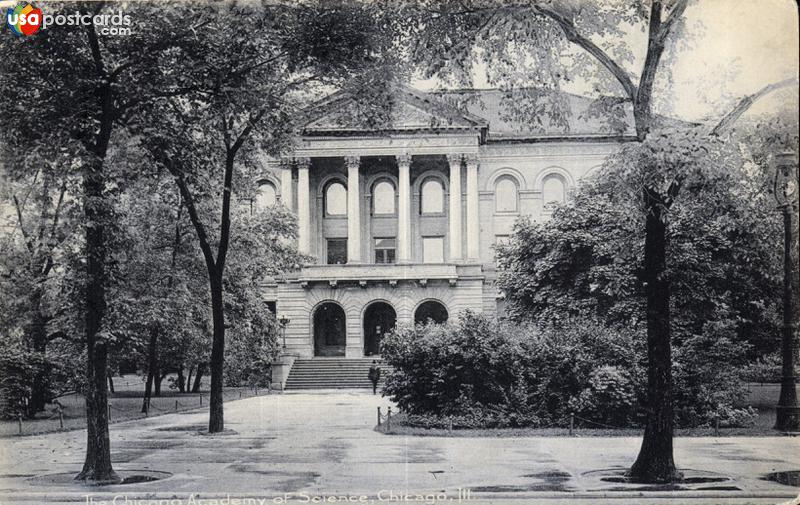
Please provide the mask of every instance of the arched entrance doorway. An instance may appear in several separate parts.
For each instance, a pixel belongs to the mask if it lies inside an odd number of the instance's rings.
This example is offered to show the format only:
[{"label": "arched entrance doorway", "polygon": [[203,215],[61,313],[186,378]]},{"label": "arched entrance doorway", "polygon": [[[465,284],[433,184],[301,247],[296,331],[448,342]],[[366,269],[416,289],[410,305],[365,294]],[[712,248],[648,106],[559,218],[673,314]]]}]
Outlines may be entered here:
[{"label": "arched entrance doorway", "polygon": [[345,356],[346,334],[346,317],[343,308],[337,304],[332,302],[326,302],[317,307],[314,313],[313,322],[314,352],[315,356]]},{"label": "arched entrance doorway", "polygon": [[369,305],[364,314],[363,324],[364,326],[364,356],[371,356],[380,354],[380,343],[382,336],[395,327],[396,321],[396,312],[392,306],[385,302],[376,302]]},{"label": "arched entrance doorway", "polygon": [[429,320],[431,320],[435,323],[440,324],[445,323],[448,319],[448,312],[445,306],[441,302],[434,300],[428,300],[419,305],[414,314],[414,320],[415,324],[425,323]]}]

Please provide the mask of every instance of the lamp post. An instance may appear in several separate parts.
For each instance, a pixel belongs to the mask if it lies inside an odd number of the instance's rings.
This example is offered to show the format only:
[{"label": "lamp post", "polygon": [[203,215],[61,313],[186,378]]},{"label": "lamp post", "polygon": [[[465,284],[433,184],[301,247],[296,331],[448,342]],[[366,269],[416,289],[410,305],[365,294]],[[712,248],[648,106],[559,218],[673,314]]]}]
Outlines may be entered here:
[{"label": "lamp post", "polygon": [[782,351],[782,371],[780,397],[778,402],[775,429],[783,431],[800,431],[800,407],[798,407],[796,389],[797,378],[795,370],[798,348],[798,318],[800,311],[800,273],[798,267],[798,185],[800,177],[796,155],[790,152],[776,154],[776,169],[774,185],[774,194],[783,217],[784,231],[784,261]]},{"label": "lamp post", "polygon": [[286,328],[290,321],[290,319],[284,315],[281,315],[278,320],[279,323],[281,328],[283,344],[283,349],[286,349]]}]

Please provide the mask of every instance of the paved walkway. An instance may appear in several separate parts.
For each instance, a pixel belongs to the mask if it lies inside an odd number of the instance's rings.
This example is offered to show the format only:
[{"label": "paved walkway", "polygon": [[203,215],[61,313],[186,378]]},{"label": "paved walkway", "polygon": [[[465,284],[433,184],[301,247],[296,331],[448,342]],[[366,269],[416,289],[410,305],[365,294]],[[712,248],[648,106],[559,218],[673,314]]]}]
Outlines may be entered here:
[{"label": "paved walkway", "polygon": [[[226,433],[210,436],[199,433],[207,421],[207,412],[187,412],[112,425],[112,457],[116,470],[164,471],[173,474],[166,480],[89,489],[69,482],[61,484],[43,483],[32,476],[79,471],[84,455],[85,433],[81,431],[0,440],[0,503],[62,503],[78,501],[110,505],[116,495],[116,505],[211,505],[249,505],[273,503],[307,503],[309,498],[336,495],[340,499],[324,503],[344,503],[364,495],[368,503],[457,503],[468,488],[472,491],[465,503],[662,503],[774,503],[790,501],[800,490],[759,479],[768,472],[800,469],[800,438],[677,438],[675,457],[680,467],[719,473],[733,479],[720,485],[738,490],[712,489],[689,491],[619,491],[620,485],[601,481],[593,470],[628,467],[637,454],[639,438],[458,438],[386,436],[373,431],[377,406],[388,406],[388,400],[360,392],[272,395],[225,403]],[[446,493],[446,500],[431,497],[438,493]]]}]

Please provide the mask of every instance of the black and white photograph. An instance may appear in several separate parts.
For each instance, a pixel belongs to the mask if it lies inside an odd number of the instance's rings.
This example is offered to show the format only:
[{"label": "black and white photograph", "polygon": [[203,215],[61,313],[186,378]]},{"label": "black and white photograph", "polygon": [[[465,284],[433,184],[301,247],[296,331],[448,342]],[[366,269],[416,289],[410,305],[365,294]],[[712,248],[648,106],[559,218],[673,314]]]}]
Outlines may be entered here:
[{"label": "black and white photograph", "polygon": [[0,0],[0,466],[0,505],[273,505],[362,503],[376,505],[800,505],[800,335],[799,8],[795,0]]}]

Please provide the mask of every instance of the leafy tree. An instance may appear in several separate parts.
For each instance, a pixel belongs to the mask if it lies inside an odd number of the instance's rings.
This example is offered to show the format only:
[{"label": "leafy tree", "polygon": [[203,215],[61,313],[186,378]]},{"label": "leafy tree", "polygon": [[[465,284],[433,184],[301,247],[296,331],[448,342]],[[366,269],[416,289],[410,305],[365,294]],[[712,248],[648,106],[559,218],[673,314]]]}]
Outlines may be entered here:
[{"label": "leafy tree", "polygon": [[[189,4],[174,5],[165,10],[163,5],[131,4],[125,10],[132,17],[151,20],[147,30],[138,30],[126,37],[100,35],[93,24],[85,26],[53,26],[29,38],[3,37],[0,42],[0,104],[5,111],[0,130],[3,144],[11,147],[14,156],[25,141],[58,146],[74,161],[73,170],[82,177],[82,190],[74,197],[82,204],[84,240],[84,325],[87,364],[87,450],[85,463],[78,479],[101,482],[117,480],[110,459],[106,389],[109,346],[113,336],[105,324],[107,267],[106,246],[106,229],[113,219],[109,203],[109,167],[106,160],[115,132],[122,123],[132,124],[141,109],[158,96],[181,94],[187,84],[172,72],[172,59],[181,59],[184,50],[191,46],[189,36],[197,33],[203,22],[194,25],[186,22],[198,20],[195,7]],[[69,14],[77,10],[90,14],[100,13],[111,7],[101,3],[89,6],[66,3],[55,6],[52,15]]]},{"label": "leafy tree", "polygon": [[5,183],[2,198],[11,210],[7,225],[10,232],[0,237],[0,282],[2,297],[0,314],[5,332],[6,344],[13,345],[13,333],[18,330],[23,334],[21,355],[28,356],[33,360],[28,364],[34,369],[25,403],[26,415],[31,418],[44,409],[46,402],[66,385],[55,381],[54,369],[63,364],[47,356],[48,346],[52,341],[67,336],[66,328],[57,324],[56,318],[65,308],[58,294],[64,280],[64,257],[76,247],[77,208],[68,192],[74,191],[76,182],[70,173],[71,160],[53,147],[24,141],[19,147],[23,154],[14,158],[6,153],[2,177]]},{"label": "leafy tree", "polygon": [[[685,186],[684,198],[675,203],[671,211],[672,230],[667,237],[668,274],[672,284],[672,340],[676,350],[672,370],[676,378],[677,418],[685,424],[702,417],[698,412],[719,412],[723,404],[730,410],[742,391],[740,372],[746,362],[774,349],[780,300],[777,295],[780,278],[776,256],[780,234],[777,223],[762,198],[753,198],[753,192],[762,182],[761,172],[745,165],[731,143],[726,147],[717,142],[716,150],[711,147],[693,164],[708,171],[701,184]],[[573,200],[556,210],[550,221],[536,223],[526,220],[518,222],[511,242],[498,250],[500,269],[498,285],[506,293],[511,317],[556,326],[577,317],[592,317],[611,327],[622,325],[644,333],[645,288],[642,269],[641,214],[636,201],[627,194],[635,174],[624,149],[618,157],[613,157],[602,172],[579,188]]]},{"label": "leafy tree", "polygon": [[[498,248],[499,273],[498,286],[506,293],[509,314],[515,319],[553,325],[579,315],[596,317],[608,325],[642,325],[644,308],[642,260],[641,217],[636,201],[630,198],[628,182],[634,178],[624,150],[596,176],[579,187],[571,201],[557,209],[550,220],[536,223],[527,218],[518,222],[511,242]],[[673,339],[678,343],[700,333],[707,323],[734,324],[736,339],[753,348],[754,353],[745,357],[750,359],[775,349],[773,336],[777,330],[779,297],[775,294],[781,280],[777,258],[780,230],[767,202],[754,194],[763,181],[762,172],[747,166],[734,152],[708,162],[708,169],[716,172],[717,176],[705,178],[705,184],[686,187],[686,198],[675,204],[670,218],[674,228],[668,236],[668,275],[672,282]]]},{"label": "leafy tree", "polygon": [[[637,143],[625,151],[641,164],[637,199],[641,202],[644,249],[643,265],[648,343],[649,418],[639,456],[629,472],[631,479],[644,482],[666,482],[680,479],[672,455],[673,420],[671,367],[670,280],[667,274],[666,245],[671,206],[682,190],[697,173],[693,164],[698,158],[698,141],[687,138],[647,140],[667,122],[653,112],[658,89],[668,88],[670,77],[669,62],[687,42],[684,16],[689,0],[651,0],[607,2],[541,1],[520,3],[477,0],[453,3],[422,1],[405,6],[403,25],[413,39],[411,53],[415,61],[423,64],[425,77],[438,75],[452,82],[469,83],[477,54],[484,58],[488,81],[508,90],[509,115],[535,129],[541,115],[568,130],[569,104],[558,91],[562,82],[579,76],[602,92],[587,114],[601,117],[608,128],[620,130],[627,110],[631,110]],[[772,90],[796,83],[795,78],[769,86],[744,100],[711,131],[716,135],[733,123],[755,99]],[[625,43],[625,32],[632,26],[646,33],[646,47],[639,59]]]},{"label": "leafy tree", "polygon": [[[244,5],[207,7],[211,11],[224,9],[225,15],[219,15],[206,28],[210,35],[195,43],[191,65],[179,65],[181,75],[199,84],[197,91],[186,97],[162,100],[152,112],[151,124],[141,130],[142,144],[155,162],[173,176],[197,236],[207,269],[212,308],[213,340],[210,360],[211,378],[209,432],[220,432],[224,426],[222,396],[225,344],[225,273],[230,245],[239,237],[232,234],[232,203],[237,184],[256,175],[259,151],[274,155],[285,148],[290,138],[292,116],[299,113],[300,105],[315,85],[337,83],[342,76],[352,76],[352,70],[366,67],[379,68],[388,40],[377,20],[378,12],[368,5],[312,3],[299,5]],[[231,34],[226,18],[234,16],[241,21],[240,29]],[[213,225],[214,215],[218,216],[218,226]],[[377,74],[365,73],[372,79]]]}]

